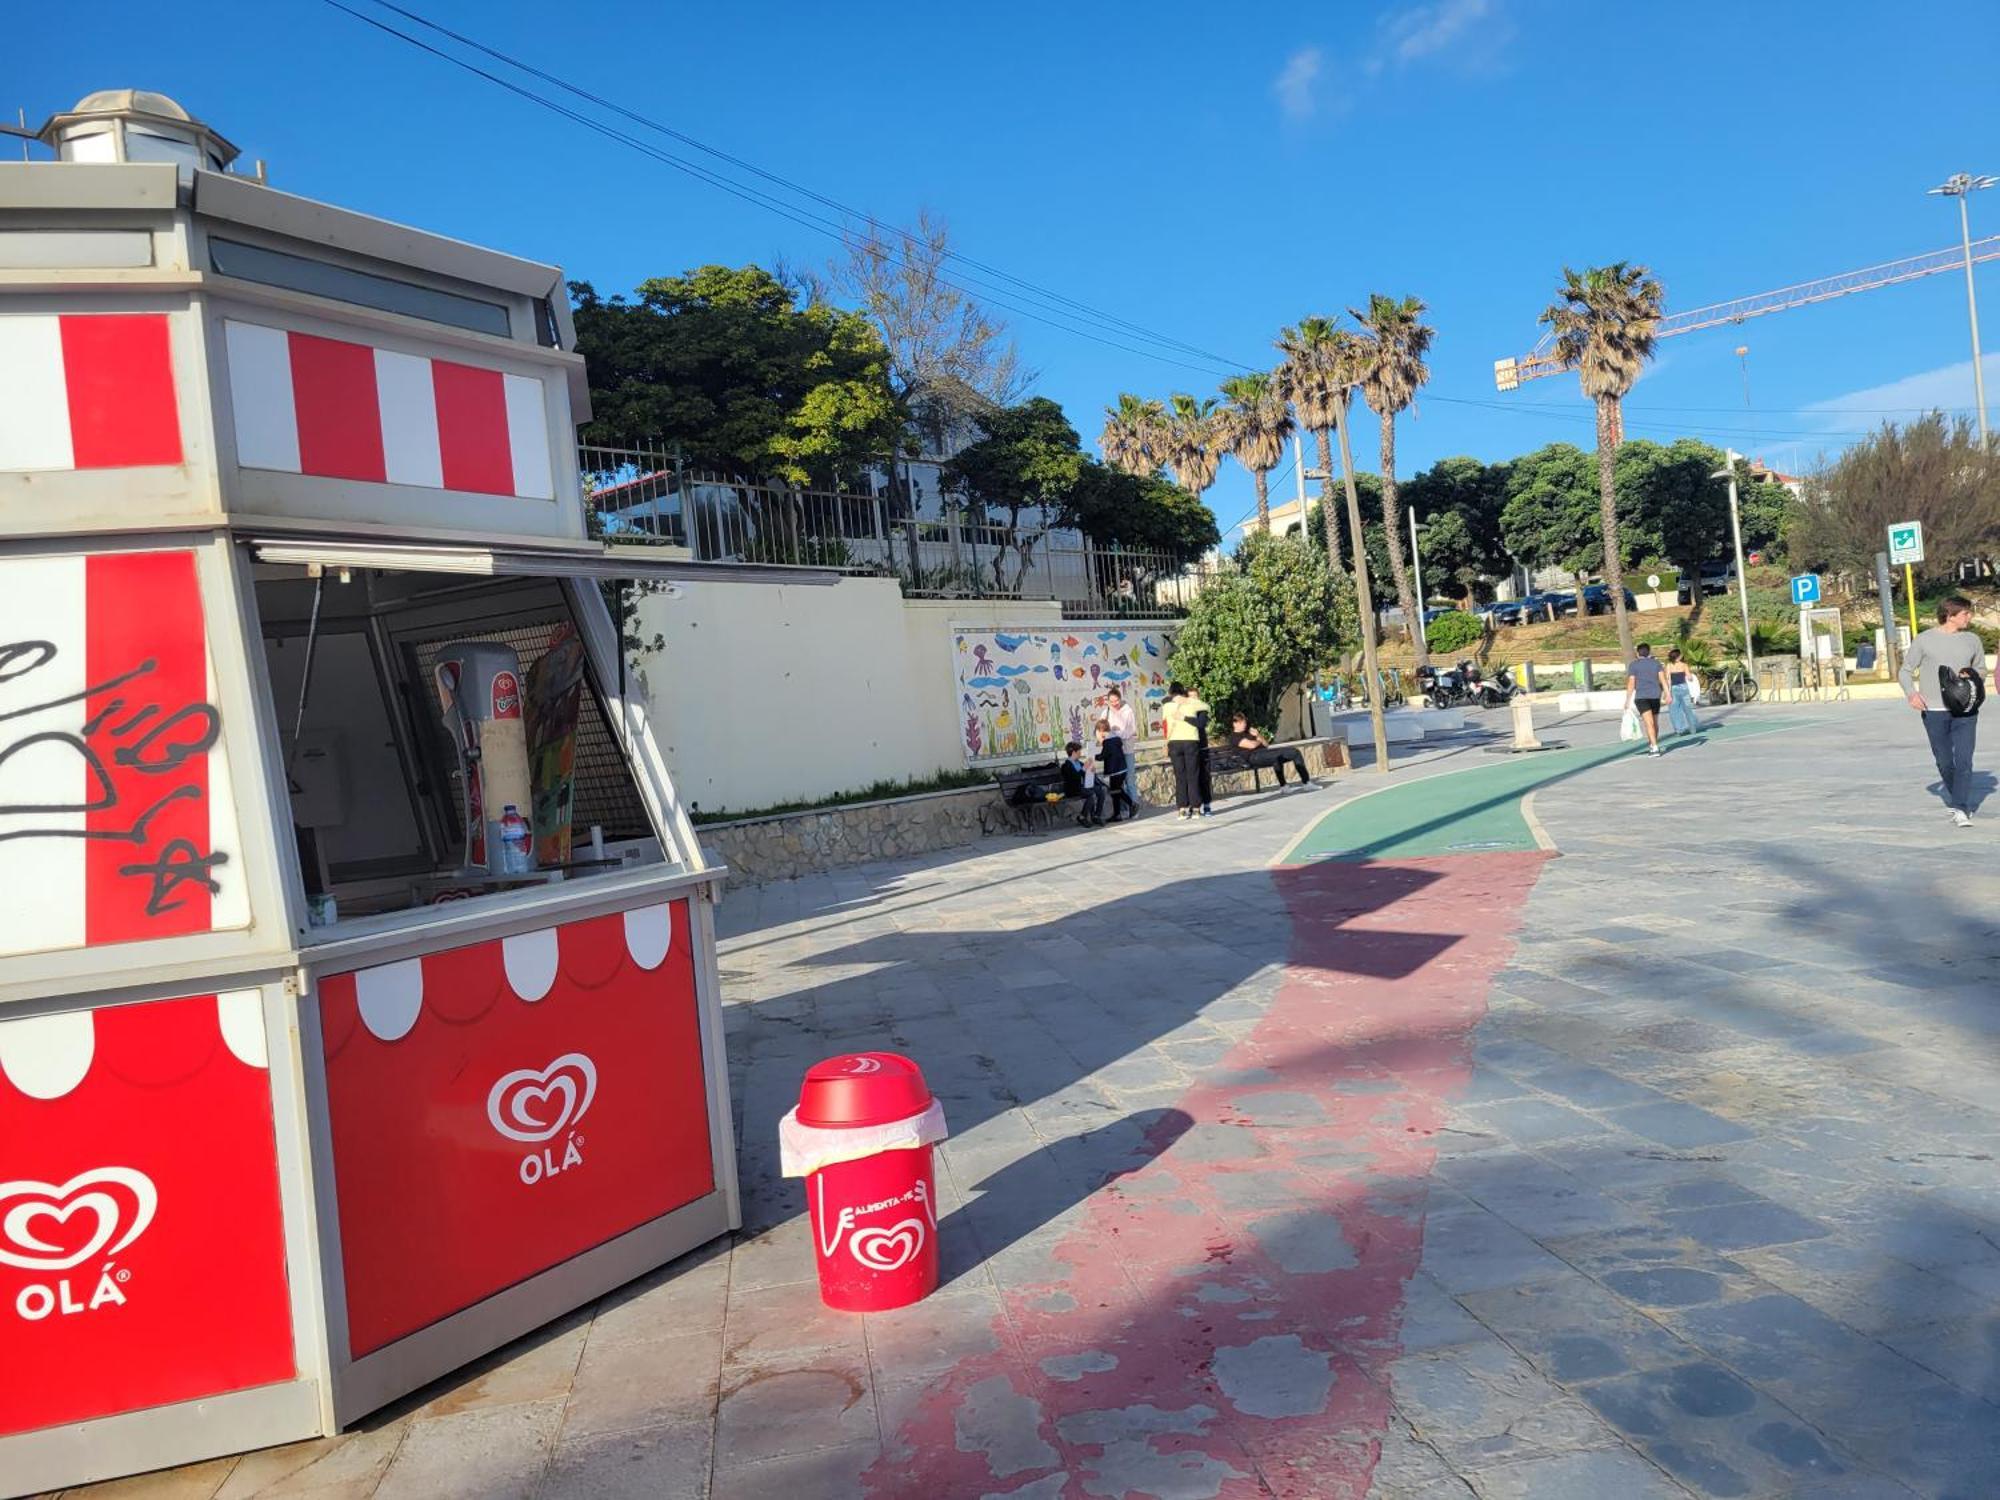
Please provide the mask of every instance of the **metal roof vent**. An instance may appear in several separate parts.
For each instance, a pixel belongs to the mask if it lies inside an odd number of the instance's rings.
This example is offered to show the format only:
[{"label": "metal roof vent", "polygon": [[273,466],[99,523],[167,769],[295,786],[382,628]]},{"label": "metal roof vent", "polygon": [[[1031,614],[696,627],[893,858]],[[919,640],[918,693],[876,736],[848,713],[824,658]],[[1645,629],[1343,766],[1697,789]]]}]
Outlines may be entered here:
[{"label": "metal roof vent", "polygon": [[238,149],[163,93],[126,89],[93,92],[70,110],[52,115],[36,135],[64,162],[95,163],[112,162],[173,163],[186,172],[197,169],[221,172],[238,156]]}]

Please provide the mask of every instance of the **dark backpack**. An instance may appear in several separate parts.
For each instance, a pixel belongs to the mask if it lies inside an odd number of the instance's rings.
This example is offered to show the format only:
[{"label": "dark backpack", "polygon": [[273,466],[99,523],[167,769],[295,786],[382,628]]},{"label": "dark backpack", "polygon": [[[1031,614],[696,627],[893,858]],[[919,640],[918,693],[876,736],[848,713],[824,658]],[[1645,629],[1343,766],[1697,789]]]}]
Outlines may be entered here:
[{"label": "dark backpack", "polygon": [[1976,668],[1952,669],[1941,665],[1938,669],[1940,681],[1940,693],[1945,709],[1951,717],[1957,718],[1974,716],[1979,712],[1985,698],[1985,689],[1982,675]]}]

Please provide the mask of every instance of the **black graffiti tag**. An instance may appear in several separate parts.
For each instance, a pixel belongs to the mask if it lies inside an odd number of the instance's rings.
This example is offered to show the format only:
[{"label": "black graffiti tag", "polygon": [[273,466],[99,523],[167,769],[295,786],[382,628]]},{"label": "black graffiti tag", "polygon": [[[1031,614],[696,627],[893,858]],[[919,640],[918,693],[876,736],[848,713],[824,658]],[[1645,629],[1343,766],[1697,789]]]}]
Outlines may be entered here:
[{"label": "black graffiti tag", "polygon": [[[184,800],[204,801],[204,790],[192,780],[167,788],[149,801],[121,796],[117,781],[87,736],[109,737],[112,764],[146,777],[171,777],[220,741],[221,713],[209,702],[184,703],[168,712],[162,704],[146,702],[117,723],[110,722],[128,709],[124,697],[111,697],[85,722],[83,734],[44,728],[8,740],[0,729],[0,765],[39,747],[41,755],[70,753],[83,765],[86,789],[83,801],[0,803],[0,819],[130,811],[123,827],[0,826],[0,843],[37,838],[67,838],[129,844],[151,857],[118,867],[118,874],[151,881],[144,912],[152,918],[186,905],[183,887],[196,883],[214,894],[222,889],[212,873],[230,858],[221,851],[206,851],[182,835],[155,842],[151,824],[169,807]],[[0,701],[0,726],[82,701],[100,699],[155,672],[157,663],[150,659],[80,691],[18,706]],[[0,644],[0,689],[26,678],[57,659],[60,649],[44,639]]]}]

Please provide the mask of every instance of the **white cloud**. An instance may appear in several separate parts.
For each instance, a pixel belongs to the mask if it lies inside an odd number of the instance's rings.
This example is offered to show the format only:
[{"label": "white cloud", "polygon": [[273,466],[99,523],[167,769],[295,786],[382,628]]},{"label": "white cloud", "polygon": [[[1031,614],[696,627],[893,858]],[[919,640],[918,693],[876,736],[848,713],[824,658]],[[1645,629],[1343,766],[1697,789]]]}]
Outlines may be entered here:
[{"label": "white cloud", "polygon": [[[1814,419],[1821,419],[1826,427],[1871,428],[1884,421],[1907,422],[1934,408],[1949,414],[1971,415],[1975,402],[1971,359],[1965,360],[1817,402],[1803,409]],[[1984,354],[1981,362],[1988,389],[2000,389],[2000,353]]]},{"label": "white cloud", "polygon": [[1318,46],[1305,46],[1294,51],[1288,58],[1271,86],[1285,118],[1296,123],[1310,119],[1316,112],[1319,104],[1317,84],[1323,67],[1323,54]]},{"label": "white cloud", "polygon": [[1386,64],[1407,65],[1449,51],[1477,31],[1487,33],[1486,42],[1496,46],[1507,38],[1509,30],[1497,13],[1494,0],[1435,0],[1386,14],[1378,24],[1378,44],[1368,66],[1370,72],[1379,72]]}]

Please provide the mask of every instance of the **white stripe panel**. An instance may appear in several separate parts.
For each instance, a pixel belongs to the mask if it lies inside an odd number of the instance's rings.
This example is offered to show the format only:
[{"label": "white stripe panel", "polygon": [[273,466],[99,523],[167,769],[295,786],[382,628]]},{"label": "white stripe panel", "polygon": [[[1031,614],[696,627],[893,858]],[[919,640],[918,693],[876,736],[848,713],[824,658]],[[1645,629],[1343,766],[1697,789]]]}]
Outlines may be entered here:
[{"label": "white stripe panel", "polygon": [[0,470],[69,470],[74,464],[59,318],[53,315],[0,315],[0,409]]},{"label": "white stripe panel", "polygon": [[[226,739],[213,746],[207,756],[209,828],[209,851],[228,854],[227,862],[213,868],[213,878],[222,889],[211,897],[211,931],[239,930],[250,925],[249,863],[242,846]],[[205,646],[208,702],[219,703],[211,648]]]},{"label": "white stripe panel", "polygon": [[296,473],[301,470],[295,401],[287,333],[283,330],[228,319],[224,326],[238,464],[244,467]]},{"label": "white stripe panel", "polygon": [[552,499],[554,494],[543,383],[537,378],[506,374],[504,378],[505,405],[512,463],[514,492],[518,497]]},{"label": "white stripe panel", "polygon": [[[85,944],[85,806],[103,787],[88,771],[80,746],[88,708],[81,699],[0,724],[0,808],[60,807],[69,811],[0,812],[0,833],[36,832],[34,837],[0,838],[0,956],[78,948]],[[76,556],[0,560],[0,653],[14,643],[47,642],[56,652],[38,667],[30,668],[43,652],[9,652],[0,686],[0,704],[9,710],[78,695],[87,687],[84,558]],[[74,740],[36,738],[48,734],[74,736]]]},{"label": "white stripe panel", "polygon": [[431,360],[378,348],[374,352],[386,476],[388,482],[443,489],[440,441]]}]

